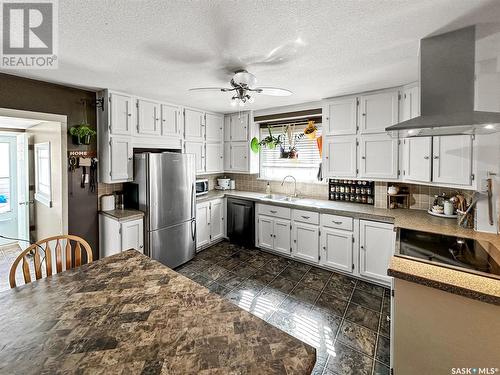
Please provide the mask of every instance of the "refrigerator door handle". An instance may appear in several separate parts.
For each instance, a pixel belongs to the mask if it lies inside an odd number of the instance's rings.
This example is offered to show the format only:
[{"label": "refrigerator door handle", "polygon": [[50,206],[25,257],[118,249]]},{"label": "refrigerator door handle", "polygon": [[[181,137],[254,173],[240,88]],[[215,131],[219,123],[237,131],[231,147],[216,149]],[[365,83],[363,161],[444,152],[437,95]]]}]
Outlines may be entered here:
[{"label": "refrigerator door handle", "polygon": [[[196,234],[197,228],[196,221],[194,218],[191,222],[191,230],[192,240],[195,241],[196,241]],[[194,225],[194,231],[193,228],[193,223]]]},{"label": "refrigerator door handle", "polygon": [[196,183],[194,183],[192,184],[191,195],[191,218],[195,218],[195,201],[196,203],[195,196],[195,191]]}]

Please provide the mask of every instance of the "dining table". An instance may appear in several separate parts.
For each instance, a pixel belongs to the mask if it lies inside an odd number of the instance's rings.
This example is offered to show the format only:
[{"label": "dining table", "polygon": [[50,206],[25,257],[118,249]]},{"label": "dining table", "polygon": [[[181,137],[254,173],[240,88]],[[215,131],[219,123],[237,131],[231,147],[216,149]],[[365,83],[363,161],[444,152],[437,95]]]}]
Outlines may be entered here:
[{"label": "dining table", "polygon": [[278,329],[164,265],[135,250],[128,250],[0,293],[0,374],[310,374],[317,358],[314,348]]}]

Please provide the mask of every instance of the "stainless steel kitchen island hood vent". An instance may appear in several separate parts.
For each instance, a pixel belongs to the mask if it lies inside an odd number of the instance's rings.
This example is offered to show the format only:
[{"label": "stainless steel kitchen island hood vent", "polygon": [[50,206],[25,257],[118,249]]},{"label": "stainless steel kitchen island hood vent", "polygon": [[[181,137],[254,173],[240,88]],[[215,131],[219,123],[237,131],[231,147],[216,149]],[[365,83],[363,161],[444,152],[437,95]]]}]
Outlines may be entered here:
[{"label": "stainless steel kitchen island hood vent", "polygon": [[474,111],[475,79],[475,52],[476,32],[475,25],[461,29],[420,40],[420,98],[421,116],[408,120],[386,128],[386,130],[402,137],[457,134],[482,134],[500,132],[500,112]]}]

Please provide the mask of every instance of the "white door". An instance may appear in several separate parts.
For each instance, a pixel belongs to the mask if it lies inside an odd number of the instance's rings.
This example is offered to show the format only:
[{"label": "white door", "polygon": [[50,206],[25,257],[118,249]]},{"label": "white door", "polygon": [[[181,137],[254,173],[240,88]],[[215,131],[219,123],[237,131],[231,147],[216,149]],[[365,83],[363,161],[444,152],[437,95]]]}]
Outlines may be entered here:
[{"label": "white door", "polygon": [[360,115],[359,120],[360,134],[377,133],[384,133],[386,127],[396,124],[398,121],[399,104],[398,95],[398,91],[387,91],[361,96],[360,99]]},{"label": "white door", "polygon": [[315,225],[304,223],[294,222],[292,226],[292,235],[293,239],[292,248],[292,253],[294,257],[311,262],[318,262],[319,254],[319,227]]},{"label": "white door", "polygon": [[320,264],[329,267],[347,272],[352,273],[354,268],[353,259],[353,244],[354,244],[352,231],[350,232],[322,227],[321,232],[321,257]]},{"label": "white door", "polygon": [[249,113],[242,113],[240,114],[235,114],[231,115],[230,124],[230,141],[248,141]]},{"label": "white door", "polygon": [[219,239],[224,237],[224,203],[223,199],[218,199],[210,202],[210,241],[215,241]]},{"label": "white door", "polygon": [[264,216],[259,216],[258,221],[258,237],[259,247],[269,249],[273,249],[274,239],[274,220],[268,217]]},{"label": "white door", "polygon": [[274,227],[273,231],[274,243],[274,250],[285,254],[289,255],[291,251],[291,225],[289,220],[278,219],[274,219]]},{"label": "white door", "polygon": [[223,143],[206,143],[206,172],[215,173],[223,171]]},{"label": "white door", "polygon": [[205,132],[204,113],[200,111],[189,109],[184,109],[184,136],[185,140],[194,141],[198,141],[200,142],[204,140]]},{"label": "white door", "polygon": [[161,133],[163,136],[174,137],[181,137],[182,133],[180,117],[180,109],[178,106],[163,104],[161,106]]},{"label": "white door", "polygon": [[324,117],[324,124],[323,129],[326,135],[355,135],[357,131],[357,97],[349,97],[328,102],[323,109]]},{"label": "white door", "polygon": [[360,275],[390,285],[392,279],[387,274],[389,262],[394,252],[395,246],[395,239],[396,235],[394,231],[394,226],[390,224],[370,221],[360,220],[360,246],[359,251]]},{"label": "white door", "polygon": [[248,172],[249,170],[248,160],[249,148],[249,144],[246,142],[231,142],[230,147],[230,170],[237,172]]},{"label": "white door", "polygon": [[404,89],[402,96],[401,121],[405,121],[419,116],[420,112],[419,105],[420,101],[419,86]]},{"label": "white door", "polygon": [[223,116],[211,114],[207,113],[205,123],[206,135],[205,137],[207,142],[223,142],[223,128],[224,118]]},{"label": "white door", "polygon": [[109,96],[110,103],[109,110],[109,130],[112,135],[130,135],[134,124],[134,118],[135,104],[132,97],[118,94],[111,93]]},{"label": "white door", "polygon": [[209,244],[210,240],[210,217],[209,202],[205,202],[196,204],[196,242],[197,240],[196,247],[197,249],[205,246]]},{"label": "white door", "polygon": [[138,105],[138,126],[137,130],[138,134],[156,136],[161,134],[160,117],[160,107],[158,103],[147,100],[140,99],[137,101]]},{"label": "white door", "polygon": [[451,135],[449,136],[439,136],[433,137],[433,170],[432,181],[435,182],[462,185],[471,185],[472,167],[472,137],[468,135]]},{"label": "white door", "polygon": [[431,168],[432,146],[432,137],[411,137],[403,140],[404,166],[403,178],[406,180],[429,182],[431,181]]},{"label": "white door", "polygon": [[[18,210],[18,237],[24,239],[30,239],[29,222],[30,203],[29,192],[29,158],[28,154],[29,136],[27,133],[22,133],[16,136],[17,140],[17,188]],[[22,244],[26,247],[30,243],[26,242]]]},{"label": "white door", "polygon": [[359,152],[360,160],[359,177],[366,178],[381,178],[394,179],[398,178],[398,140],[385,133],[383,134],[377,134],[362,136],[359,139]]},{"label": "white door", "polygon": [[142,219],[138,220],[134,220],[121,223],[121,237],[122,251],[130,249],[135,249],[143,253],[143,234],[144,236],[143,227],[143,220]]},{"label": "white door", "polygon": [[324,137],[323,142],[323,177],[356,177],[356,136],[336,136],[334,137]]},{"label": "white door", "polygon": [[[0,225],[0,234],[9,237],[18,238],[18,208],[17,185],[17,144],[15,135],[10,136],[0,136]],[[15,240],[0,238],[0,245],[7,243],[18,242]],[[23,242],[19,244],[25,249],[30,242]]]},{"label": "white door", "polygon": [[202,142],[196,142],[186,141],[184,147],[185,153],[195,154],[195,157],[196,173],[201,173],[205,172],[205,160],[204,143]]},{"label": "white door", "polygon": [[130,137],[111,136],[110,139],[110,163],[111,169],[110,174],[111,180],[118,182],[131,180],[133,177],[133,151]]}]

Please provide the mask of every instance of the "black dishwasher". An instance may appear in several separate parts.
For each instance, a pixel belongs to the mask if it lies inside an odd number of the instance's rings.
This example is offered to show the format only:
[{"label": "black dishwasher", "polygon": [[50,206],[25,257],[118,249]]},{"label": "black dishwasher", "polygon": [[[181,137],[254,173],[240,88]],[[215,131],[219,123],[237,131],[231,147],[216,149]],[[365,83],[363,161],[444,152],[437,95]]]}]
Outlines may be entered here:
[{"label": "black dishwasher", "polygon": [[228,198],[227,201],[227,234],[231,243],[233,243],[249,247],[254,247],[255,243],[255,225],[254,202],[242,199]]}]

